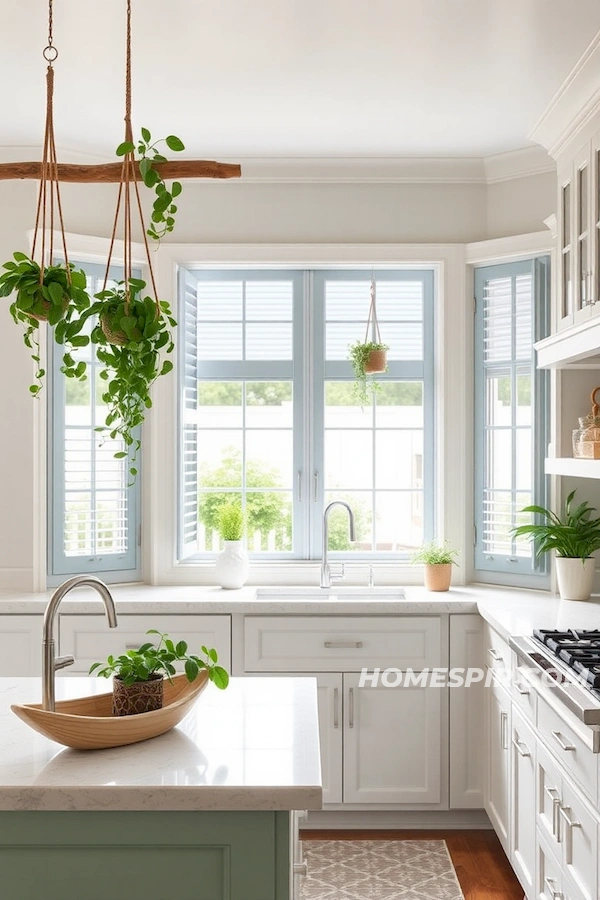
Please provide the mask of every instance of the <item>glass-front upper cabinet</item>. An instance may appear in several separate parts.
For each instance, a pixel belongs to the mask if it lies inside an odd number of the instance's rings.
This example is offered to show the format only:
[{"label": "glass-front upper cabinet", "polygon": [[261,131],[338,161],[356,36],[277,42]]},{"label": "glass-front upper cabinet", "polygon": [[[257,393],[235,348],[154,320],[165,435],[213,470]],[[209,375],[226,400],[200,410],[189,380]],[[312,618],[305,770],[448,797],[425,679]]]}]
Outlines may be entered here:
[{"label": "glass-front upper cabinet", "polygon": [[573,324],[572,259],[572,209],[570,168],[569,174],[559,181],[559,229],[560,251],[560,279],[559,283],[560,291],[557,322],[559,328],[566,327]]}]

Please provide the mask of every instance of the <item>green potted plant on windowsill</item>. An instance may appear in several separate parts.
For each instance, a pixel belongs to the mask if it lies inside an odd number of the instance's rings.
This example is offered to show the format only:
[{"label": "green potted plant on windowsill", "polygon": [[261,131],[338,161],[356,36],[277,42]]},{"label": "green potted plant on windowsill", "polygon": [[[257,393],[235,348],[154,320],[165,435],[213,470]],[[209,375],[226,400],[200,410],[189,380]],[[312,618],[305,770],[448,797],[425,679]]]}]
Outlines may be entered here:
[{"label": "green potted plant on windowsill", "polygon": [[387,355],[388,345],[374,341],[366,342],[358,341],[349,346],[350,359],[352,363],[355,379],[355,397],[358,403],[363,407],[368,404],[380,385],[374,377],[387,371]]},{"label": "green potted plant on windowsill", "polygon": [[163,678],[170,679],[176,672],[174,663],[183,661],[185,674],[190,683],[196,680],[202,671],[206,671],[211,682],[221,689],[225,689],[230,681],[226,670],[218,664],[218,654],[214,648],[201,647],[204,658],[188,653],[188,646],[185,641],[173,642],[168,635],[151,628],[146,633],[150,635],[158,635],[160,639],[157,645],[151,642],[144,643],[137,650],[132,649],[117,657],[110,655],[105,662],[95,662],[88,671],[107,678],[113,676],[113,716],[133,715],[160,709],[163,703]]},{"label": "green potted plant on windowsill", "polygon": [[218,585],[226,589],[239,589],[244,585],[248,576],[249,568],[248,555],[243,543],[246,521],[241,502],[237,500],[232,500],[223,504],[219,510],[217,523],[220,536],[224,544],[224,548],[218,556],[215,565],[215,573]]},{"label": "green potted plant on windowsill", "polygon": [[455,559],[458,554],[457,550],[453,548],[445,541],[443,545],[433,541],[424,545],[412,556],[411,563],[424,565],[424,580],[425,588],[430,591],[448,591],[451,583],[452,565],[456,565]]},{"label": "green potted plant on windowsill", "polygon": [[592,518],[592,513],[597,511],[585,501],[574,508],[574,490],[566,498],[563,511],[560,515],[538,505],[531,505],[523,508],[520,512],[533,514],[543,518],[543,522],[529,523],[514,527],[510,532],[516,537],[524,536],[534,543],[536,558],[554,550],[558,588],[561,599],[570,600],[587,600],[591,597],[596,561],[592,554],[600,548],[600,518]]}]

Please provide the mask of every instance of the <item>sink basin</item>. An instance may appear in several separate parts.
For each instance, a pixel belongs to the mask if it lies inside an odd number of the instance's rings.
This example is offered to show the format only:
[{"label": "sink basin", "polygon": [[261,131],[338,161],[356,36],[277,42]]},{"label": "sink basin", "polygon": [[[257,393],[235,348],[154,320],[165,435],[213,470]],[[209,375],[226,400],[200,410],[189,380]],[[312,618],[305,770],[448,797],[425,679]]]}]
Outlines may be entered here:
[{"label": "sink basin", "polygon": [[258,588],[257,593],[257,600],[300,600],[304,599],[311,600],[319,599],[326,600],[359,600],[363,601],[378,600],[400,601],[405,599],[405,593],[403,588],[395,587],[386,587],[348,586],[344,585],[327,588],[308,586],[287,586]]},{"label": "sink basin", "polygon": [[139,742],[167,732],[182,720],[208,683],[208,673],[204,670],[194,682],[189,682],[185,674],[174,676],[170,682],[165,678],[163,708],[154,711],[133,715],[116,717],[112,716],[112,693],[99,694],[57,702],[55,711],[43,710],[39,704],[12,705],[11,709],[18,717],[32,728],[46,737],[71,748],[84,750],[117,747]]}]

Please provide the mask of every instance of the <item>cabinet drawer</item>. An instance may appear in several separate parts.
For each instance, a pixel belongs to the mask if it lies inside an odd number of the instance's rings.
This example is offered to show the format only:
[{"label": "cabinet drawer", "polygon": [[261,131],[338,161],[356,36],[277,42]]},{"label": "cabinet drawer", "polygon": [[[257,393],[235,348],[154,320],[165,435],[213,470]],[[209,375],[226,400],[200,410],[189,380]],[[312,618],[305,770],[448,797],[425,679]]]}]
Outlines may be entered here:
[{"label": "cabinet drawer", "polygon": [[201,645],[217,648],[220,663],[229,670],[231,657],[230,648],[230,616],[199,616],[162,616],[118,615],[118,628],[110,630],[104,615],[60,615],[60,654],[72,654],[75,658],[75,664],[65,671],[69,674],[87,673],[91,664],[97,661],[103,661],[109,654],[118,655],[131,648],[136,648],[152,638],[146,635],[147,629],[152,628],[168,634],[175,640],[184,640],[188,643],[190,651],[199,655]]},{"label": "cabinet drawer", "polygon": [[518,707],[527,720],[535,726],[537,709],[537,695],[527,679],[527,669],[516,666],[515,675],[511,685],[511,699]]},{"label": "cabinet drawer", "polygon": [[538,730],[551,751],[564,767],[569,774],[580,783],[588,797],[595,801],[597,794],[597,774],[598,756],[592,752],[578,732],[567,723],[564,716],[560,715],[545,702],[542,697],[538,697]]},{"label": "cabinet drawer", "polygon": [[419,670],[423,668],[442,665],[441,636],[441,622],[439,617],[404,616],[400,617],[257,617],[245,617],[245,672],[310,671],[351,671],[375,667]]},{"label": "cabinet drawer", "polygon": [[485,621],[483,632],[483,643],[485,664],[490,668],[510,671],[511,667],[511,656],[512,652],[509,646],[499,634]]}]

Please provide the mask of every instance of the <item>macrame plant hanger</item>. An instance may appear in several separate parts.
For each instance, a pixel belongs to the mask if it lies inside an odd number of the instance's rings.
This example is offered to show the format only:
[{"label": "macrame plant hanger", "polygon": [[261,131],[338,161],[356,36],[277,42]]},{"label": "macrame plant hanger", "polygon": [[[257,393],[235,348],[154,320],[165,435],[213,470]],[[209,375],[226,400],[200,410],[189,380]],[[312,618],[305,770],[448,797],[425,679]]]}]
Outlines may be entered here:
[{"label": "macrame plant hanger", "polygon": [[[144,220],[136,172],[136,163],[133,150],[125,154],[123,158],[116,208],[102,290],[106,290],[111,262],[119,221],[119,215],[123,207],[123,249],[125,310],[128,314],[131,300],[130,280],[132,276],[132,184],[144,242],[145,250],[156,313],[156,318],[160,318],[161,312],[152,264],[151,255]],[[133,144],[133,134],[131,118],[132,95],[131,82],[131,0],[127,0],[126,9],[126,62],[125,85],[125,141]],[[102,326],[107,339],[113,344],[123,344],[127,342],[126,336],[112,331],[103,322]]]},{"label": "macrame plant hanger", "polygon": [[[54,85],[54,71],[53,64],[58,56],[58,51],[53,43],[53,0],[48,1],[48,43],[42,53],[48,65],[46,75],[46,113],[43,152],[31,259],[35,261],[40,225],[41,229],[40,284],[44,284],[44,266],[51,265],[54,257],[54,238],[55,212],[58,219],[67,280],[71,286],[71,274],[68,257],[60,193],[53,113]],[[46,316],[29,314],[41,322],[46,320]]]},{"label": "macrame plant hanger", "polygon": [[[373,270],[371,274],[370,295],[370,304],[364,343],[382,344],[376,306],[376,284]],[[372,349],[368,358],[365,362],[364,367],[365,373],[370,374],[377,374],[385,372],[387,368],[387,351],[384,349]]]}]

